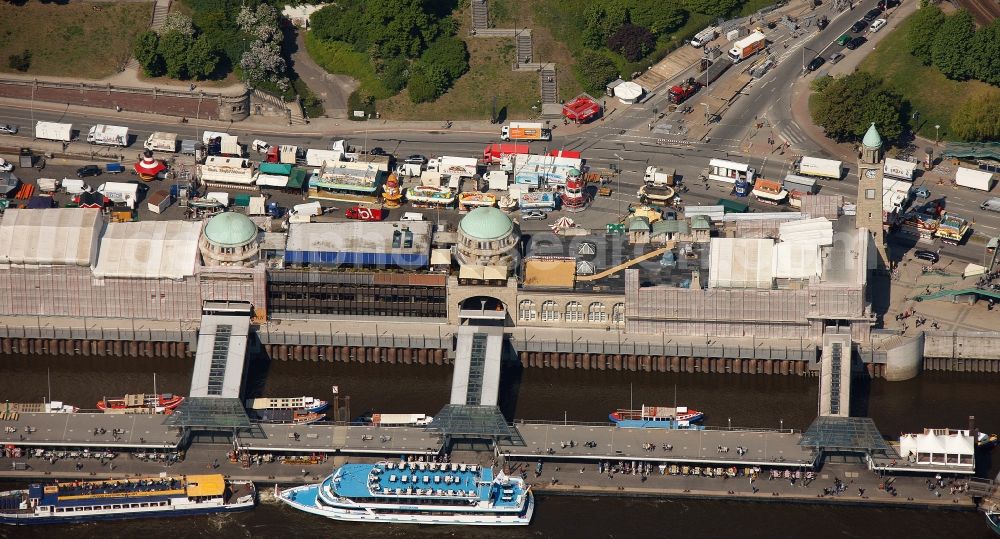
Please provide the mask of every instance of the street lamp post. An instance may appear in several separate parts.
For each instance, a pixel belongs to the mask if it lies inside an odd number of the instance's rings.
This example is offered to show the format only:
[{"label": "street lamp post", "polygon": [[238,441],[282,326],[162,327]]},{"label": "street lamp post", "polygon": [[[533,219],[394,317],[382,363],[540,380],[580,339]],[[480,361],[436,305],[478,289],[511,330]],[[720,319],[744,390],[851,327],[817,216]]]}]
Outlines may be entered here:
[{"label": "street lamp post", "polygon": [[940,125],[938,124],[935,125],[936,134],[935,145],[938,145],[939,143],[940,138],[939,133]]},{"label": "street lamp post", "polygon": [[705,125],[707,126],[709,122],[709,108],[710,108],[708,104],[704,102],[699,103],[706,107],[705,116]]},{"label": "street lamp post", "polygon": [[618,210],[617,215],[620,221],[622,215],[621,206],[621,179],[622,169],[624,158],[615,153],[614,155],[619,161],[617,173],[616,175],[617,179],[617,186],[616,190],[619,195],[620,196],[616,197],[618,200]]}]

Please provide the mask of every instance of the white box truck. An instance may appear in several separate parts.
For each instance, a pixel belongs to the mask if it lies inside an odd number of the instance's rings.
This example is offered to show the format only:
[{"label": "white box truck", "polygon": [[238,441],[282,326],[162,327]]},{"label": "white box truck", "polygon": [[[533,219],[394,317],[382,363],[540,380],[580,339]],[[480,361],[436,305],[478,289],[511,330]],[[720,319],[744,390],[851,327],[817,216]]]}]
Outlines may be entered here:
[{"label": "white box truck", "polygon": [[839,180],[842,176],[843,165],[841,161],[817,158],[807,156],[803,156],[799,161],[797,165],[797,173],[801,175],[819,177]]},{"label": "white box truck", "polygon": [[38,121],[35,130],[35,138],[40,139],[68,142],[72,141],[72,124]]},{"label": "white box truck", "polygon": [[545,124],[538,122],[513,122],[502,127],[501,136],[501,140],[506,141],[547,141],[551,140],[551,131],[545,127]]},{"label": "white box truck", "polygon": [[651,185],[660,187],[665,186],[673,186],[675,172],[672,168],[668,171],[660,172],[658,168],[654,166],[648,166],[645,171],[644,182],[647,185]]},{"label": "white box truck", "polygon": [[960,186],[967,187],[974,189],[986,191],[990,191],[993,186],[993,173],[989,172],[961,167],[958,167],[956,171],[956,184]]},{"label": "white box truck", "polygon": [[734,42],[729,54],[730,58],[734,63],[738,63],[752,56],[766,47],[766,37],[762,32],[757,31],[742,39]]},{"label": "white box truck", "polygon": [[159,132],[153,132],[147,139],[144,144],[144,148],[151,151],[172,152],[176,152],[177,144],[177,133]]},{"label": "white box truck", "polygon": [[87,137],[87,142],[91,144],[126,147],[128,144],[128,134],[129,128],[124,126],[116,126],[112,125],[98,124],[90,128]]}]

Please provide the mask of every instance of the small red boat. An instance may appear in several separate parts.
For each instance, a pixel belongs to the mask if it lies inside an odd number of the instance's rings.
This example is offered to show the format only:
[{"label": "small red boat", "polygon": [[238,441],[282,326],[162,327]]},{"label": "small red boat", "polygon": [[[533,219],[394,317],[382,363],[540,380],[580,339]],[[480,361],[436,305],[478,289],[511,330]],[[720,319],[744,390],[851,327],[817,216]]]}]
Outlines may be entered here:
[{"label": "small red boat", "polygon": [[123,398],[111,399],[105,398],[97,403],[97,408],[101,410],[116,409],[145,408],[161,408],[167,411],[171,411],[179,406],[186,398],[168,393],[163,394],[127,394]]}]

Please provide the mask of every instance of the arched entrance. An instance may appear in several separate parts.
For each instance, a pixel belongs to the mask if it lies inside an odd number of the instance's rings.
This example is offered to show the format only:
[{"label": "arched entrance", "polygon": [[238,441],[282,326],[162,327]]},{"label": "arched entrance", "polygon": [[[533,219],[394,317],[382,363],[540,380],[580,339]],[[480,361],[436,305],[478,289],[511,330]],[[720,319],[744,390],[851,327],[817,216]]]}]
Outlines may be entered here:
[{"label": "arched entrance", "polygon": [[507,320],[507,307],[505,303],[497,298],[491,296],[477,295],[462,300],[459,304],[459,324],[473,321],[480,323],[491,321],[503,323]]}]

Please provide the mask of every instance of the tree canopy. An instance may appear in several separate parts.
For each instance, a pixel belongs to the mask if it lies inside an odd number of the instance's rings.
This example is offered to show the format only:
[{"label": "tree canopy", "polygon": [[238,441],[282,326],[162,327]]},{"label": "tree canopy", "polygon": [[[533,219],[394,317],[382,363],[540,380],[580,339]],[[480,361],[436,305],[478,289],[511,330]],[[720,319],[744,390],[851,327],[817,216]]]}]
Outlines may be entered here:
[{"label": "tree canopy", "polygon": [[633,62],[637,61],[647,54],[652,51],[655,45],[655,39],[648,29],[631,24],[624,24],[608,38],[607,46],[611,50],[620,53],[629,61]]},{"label": "tree canopy", "polygon": [[743,2],[740,0],[684,0],[683,5],[690,11],[718,17],[722,17],[734,12]]},{"label": "tree canopy", "polygon": [[629,19],[633,24],[647,28],[655,36],[662,35],[680,27],[686,21],[686,14],[681,8],[680,3],[670,2],[666,3],[659,0],[627,0],[625,4],[629,14]]},{"label": "tree canopy", "polygon": [[377,58],[388,59],[397,56],[417,58],[430,43],[453,28],[452,24],[443,22],[444,17],[438,17],[433,0],[342,0],[324,7],[310,17],[312,31],[321,39],[347,42],[360,52],[369,52]]},{"label": "tree canopy", "polygon": [[945,19],[945,15],[937,5],[929,5],[925,3],[912,15],[907,34],[910,53],[922,61],[926,66],[932,62],[932,48],[938,30],[941,26]]},{"label": "tree canopy", "polygon": [[951,130],[953,134],[965,140],[976,141],[991,141],[1000,140],[1000,95],[993,93],[983,93],[967,99],[953,115],[951,119]]},{"label": "tree canopy", "polygon": [[594,51],[585,50],[578,56],[574,65],[574,70],[579,81],[586,91],[596,94],[603,93],[607,84],[619,77],[618,69],[611,60],[602,54]]},{"label": "tree canopy", "polygon": [[1000,18],[993,20],[991,24],[981,28],[976,32],[968,58],[969,62],[968,70],[970,76],[994,86],[1000,86]]},{"label": "tree canopy", "polygon": [[975,36],[975,28],[973,16],[967,10],[960,10],[950,16],[946,17],[935,35],[931,50],[931,54],[934,65],[948,78],[961,80],[969,77],[971,47]]},{"label": "tree canopy", "polygon": [[831,80],[816,94],[812,114],[814,123],[823,127],[827,135],[839,142],[859,140],[865,133],[872,122],[877,125],[880,133],[886,140],[897,140],[904,130],[903,112],[905,104],[899,95],[884,87],[881,80],[866,72],[856,72],[844,77]]}]

